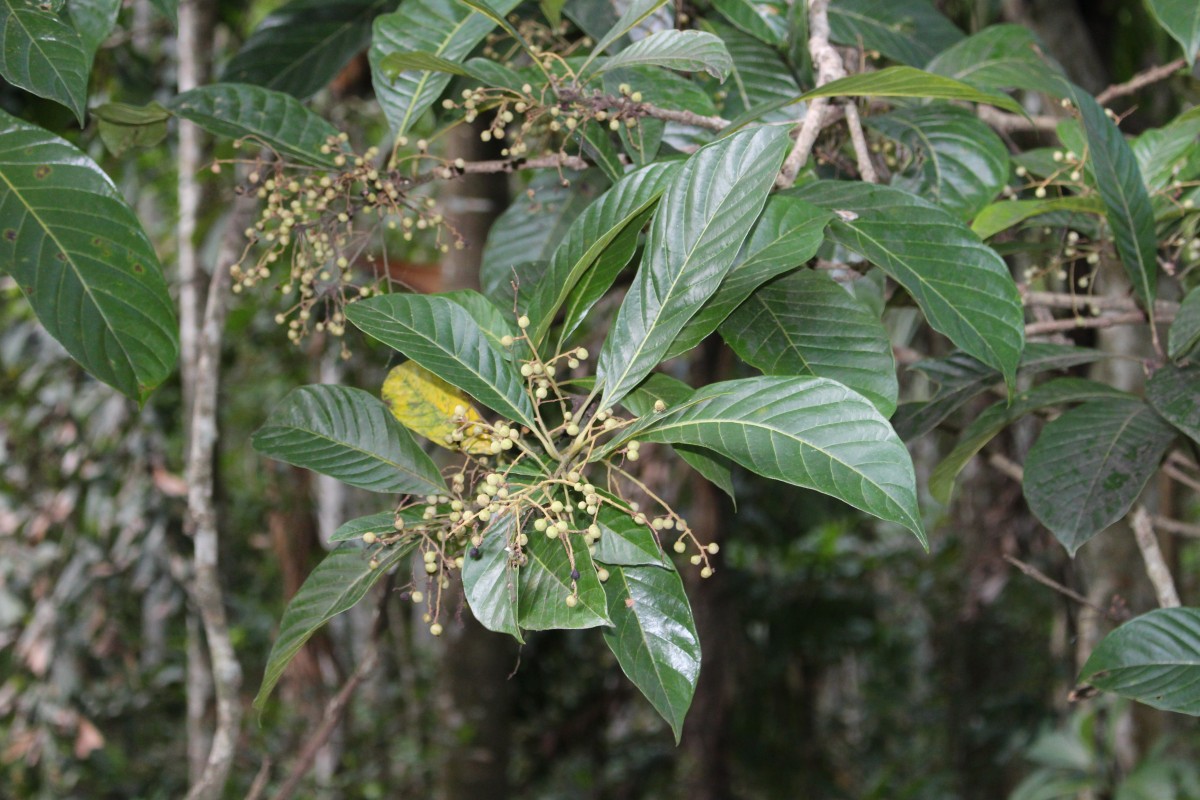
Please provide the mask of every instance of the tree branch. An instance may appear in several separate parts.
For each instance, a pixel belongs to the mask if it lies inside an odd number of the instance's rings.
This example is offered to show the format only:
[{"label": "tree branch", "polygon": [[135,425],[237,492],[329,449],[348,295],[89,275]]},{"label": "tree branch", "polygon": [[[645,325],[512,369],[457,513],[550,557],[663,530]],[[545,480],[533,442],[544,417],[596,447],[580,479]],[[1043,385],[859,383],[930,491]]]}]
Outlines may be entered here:
[{"label": "tree branch", "polygon": [[977,116],[991,127],[1003,133],[1029,132],[1034,133],[1054,133],[1061,119],[1050,115],[1033,115],[1029,117],[1000,111],[990,106],[980,105],[977,110]]},{"label": "tree branch", "polygon": [[[1023,302],[1025,306],[1070,309],[1075,310],[1095,308],[1103,310],[1136,311],[1140,308],[1132,298],[1115,296],[1081,296],[1077,294],[1036,291],[1030,291],[1024,286],[1019,286]],[[1173,316],[1178,312],[1179,304],[1169,301],[1160,300],[1155,303],[1156,314]]]},{"label": "tree branch", "polygon": [[[813,64],[817,69],[817,87],[846,76],[846,69],[837,50],[829,42],[829,0],[811,0],[809,7],[809,50]],[[800,125],[800,131],[786,159],[778,183],[782,187],[791,186],[809,158],[826,122],[829,97],[817,97],[809,106]],[[854,143],[854,150],[859,161],[859,170],[865,180],[868,175],[875,176],[875,169],[871,162],[857,108],[851,112],[852,104],[846,103],[846,123],[850,128],[851,139],[862,138],[862,150],[858,142]]]},{"label": "tree branch", "polygon": [[1117,98],[1133,94],[1150,85],[1168,78],[1181,69],[1186,67],[1188,63],[1186,59],[1180,58],[1166,64],[1148,69],[1136,75],[1128,81],[1110,86],[1095,97],[1097,102],[1104,105]]},{"label": "tree branch", "polygon": [[1131,517],[1131,525],[1145,565],[1145,571],[1155,590],[1161,608],[1179,607],[1181,603],[1172,576],[1160,549],[1151,518],[1145,507],[1139,504],[1135,509]]},{"label": "tree branch", "polygon": [[1101,329],[1124,325],[1146,323],[1146,316],[1141,312],[1128,312],[1124,313],[1094,317],[1076,317],[1031,323],[1025,326],[1026,336],[1034,336],[1079,329]]},{"label": "tree branch", "polygon": [[1184,522],[1160,515],[1154,515],[1153,520],[1154,524],[1157,528],[1170,533],[1192,538],[1200,538],[1200,525],[1193,524]]},{"label": "tree branch", "polygon": [[1126,617],[1118,614],[1109,609],[1105,609],[1094,603],[1085,597],[1051,578],[1036,568],[1006,553],[1003,557],[1005,561],[1036,581],[1081,605],[1088,607],[1110,620],[1118,623],[1125,621]]}]

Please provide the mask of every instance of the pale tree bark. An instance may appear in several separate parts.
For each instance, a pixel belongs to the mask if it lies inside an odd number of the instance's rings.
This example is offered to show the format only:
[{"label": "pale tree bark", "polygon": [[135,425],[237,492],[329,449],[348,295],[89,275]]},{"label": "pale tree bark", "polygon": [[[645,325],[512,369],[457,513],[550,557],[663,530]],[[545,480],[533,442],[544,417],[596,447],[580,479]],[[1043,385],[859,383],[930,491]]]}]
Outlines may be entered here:
[{"label": "pale tree bark", "polygon": [[[188,690],[206,698],[210,687],[216,698],[216,724],[210,738],[203,728],[202,703],[190,697],[188,707],[189,762],[192,770],[189,800],[215,800],[220,797],[232,766],[242,715],[240,696],[241,670],[230,640],[218,568],[218,520],[213,496],[220,355],[230,282],[228,264],[237,257],[239,237],[252,208],[249,200],[240,200],[230,218],[211,278],[202,270],[195,240],[203,193],[197,178],[207,154],[198,128],[180,120],[177,243],[180,289],[181,363],[186,439],[185,477],[188,487],[185,531],[192,537],[194,549],[190,593],[201,618],[208,659],[189,658]],[[215,4],[201,0],[181,0],[178,13],[178,91],[184,92],[209,80]],[[189,642],[189,655],[198,655],[199,644],[193,636]],[[203,750],[207,749],[202,768],[196,773]]]}]

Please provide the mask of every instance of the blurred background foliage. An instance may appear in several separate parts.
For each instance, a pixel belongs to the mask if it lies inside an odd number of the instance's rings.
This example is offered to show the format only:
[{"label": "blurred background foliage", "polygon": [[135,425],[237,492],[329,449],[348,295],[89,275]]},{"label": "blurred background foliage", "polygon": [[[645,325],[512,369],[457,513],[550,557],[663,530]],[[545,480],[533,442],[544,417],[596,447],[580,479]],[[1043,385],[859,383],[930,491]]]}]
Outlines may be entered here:
[{"label": "blurred background foliage", "polygon": [[[664,460],[655,479],[712,526],[724,549],[715,580],[691,587],[706,653],[700,692],[681,748],[594,636],[532,634],[523,650],[499,634],[488,640],[511,666],[504,730],[511,796],[527,798],[1119,798],[1200,798],[1200,740],[1191,721],[1126,710],[1110,698],[1067,704],[1075,669],[1072,605],[1009,568],[1001,556],[1015,554],[1069,584],[1073,565],[1024,509],[1017,486],[983,466],[967,471],[959,503],[937,521],[932,551],[814,494],[739,475],[737,508]],[[86,376],[37,326],[12,285],[0,279],[0,796],[19,798],[162,798],[182,796],[188,783],[186,662],[187,658],[186,541],[183,535],[179,386],[164,385],[141,410]],[[223,525],[223,566],[237,648],[253,693],[285,601],[320,555],[322,531],[345,518],[376,511],[367,498],[321,485],[307,473],[264,461],[250,449],[248,436],[287,389],[315,380],[375,388],[389,365],[387,354],[359,341],[345,363],[320,337],[292,347],[273,320],[272,297],[243,295],[231,315],[224,366],[218,482]],[[445,646],[428,638],[399,579],[381,594],[381,665],[355,696],[343,726],[320,755],[303,797],[428,797],[447,768],[446,754],[483,738],[445,696]],[[1176,55],[1139,0],[945,0],[937,5],[968,31],[1004,19],[1038,22],[1053,50],[1058,24],[1091,42],[1091,54],[1054,53],[1083,84],[1115,82]],[[285,766],[360,658],[372,608],[338,619],[304,651],[261,723],[250,720],[227,796],[243,797],[266,758]],[[175,176],[170,145],[110,156],[93,125],[79,132],[61,107],[0,86],[0,106],[66,135],[100,162],[129,196],[169,265],[174,231]],[[131,0],[95,64],[93,103],[167,101],[173,88],[172,26],[147,0]],[[364,75],[349,71],[314,103],[361,148],[386,136]],[[225,56],[276,3],[223,1],[216,37]],[[1158,124],[1197,89],[1195,80],[1143,92],[1130,131]],[[1185,597],[1196,593],[1197,546],[1181,539],[1174,553]],[[398,241],[391,257],[436,277],[429,254]],[[916,448],[918,468],[928,471],[949,443],[930,436]],[[900,343],[933,354],[936,342],[906,341],[904,310],[888,313]],[[703,351],[678,369],[729,370],[719,353]],[[207,203],[207,228],[228,210],[224,201]],[[1132,719],[1139,726],[1132,737],[1113,721]],[[215,200],[219,179],[205,178]]]}]

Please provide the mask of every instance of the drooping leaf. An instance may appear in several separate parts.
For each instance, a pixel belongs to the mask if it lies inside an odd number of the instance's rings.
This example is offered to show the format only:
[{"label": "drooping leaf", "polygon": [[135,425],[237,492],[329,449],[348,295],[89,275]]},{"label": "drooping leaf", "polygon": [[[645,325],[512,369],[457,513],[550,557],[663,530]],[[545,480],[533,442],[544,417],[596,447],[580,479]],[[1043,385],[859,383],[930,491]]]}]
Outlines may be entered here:
[{"label": "drooping leaf", "polygon": [[973,231],[982,239],[987,239],[999,233],[1034,217],[1055,212],[1063,212],[1094,215],[1104,214],[1104,205],[1094,196],[1063,196],[1065,197],[1024,200],[1003,200],[986,206],[975,216],[971,226]]},{"label": "drooping leaf", "polygon": [[1128,513],[1174,438],[1175,431],[1141,400],[1090,401],[1068,411],[1045,426],[1026,459],[1024,490],[1030,509],[1072,555],[1090,538]]},{"label": "drooping leaf", "polygon": [[402,353],[503,416],[532,428],[536,426],[532,403],[515,368],[493,344],[466,310],[446,297],[409,294],[391,294],[366,299],[346,306],[346,318],[361,330]]},{"label": "drooping leaf", "polygon": [[[655,402],[661,401],[669,408],[686,402],[694,393],[694,389],[685,383],[662,373],[653,373],[622,400],[622,404],[637,416],[646,416],[654,413]],[[671,446],[675,453],[702,476],[726,493],[736,504],[736,500],[731,471],[732,466],[728,459],[703,448],[682,444]]]},{"label": "drooping leaf", "polygon": [[758,287],[769,280],[802,265],[814,256],[824,239],[824,229],[833,216],[831,212],[795,197],[776,195],[771,197],[743,249],[743,253],[722,282],[717,291],[686,324],[676,337],[664,358],[671,358],[689,351],[709,335]]},{"label": "drooping leaf", "polygon": [[787,35],[787,6],[781,3],[759,2],[755,0],[714,0],[713,7],[733,26],[767,44],[778,48],[785,44]]},{"label": "drooping leaf", "polygon": [[[941,359],[928,359],[913,365],[911,369],[922,372],[939,385],[937,390],[928,401],[903,403],[892,418],[892,424],[903,440],[910,441],[926,434],[969,400],[1002,380],[999,374],[964,353],[957,352]],[[1084,348],[1040,342],[1031,342],[1024,348],[1017,376],[1024,376],[1091,363],[1107,357],[1104,353],[1093,348]]]},{"label": "drooping leaf", "polygon": [[610,566],[654,566],[667,569],[673,569],[660,547],[653,531],[646,525],[635,522],[631,516],[605,504],[599,510],[597,522],[602,534],[595,546],[593,557],[596,562]]},{"label": "drooping leaf", "polygon": [[1000,401],[985,409],[962,433],[954,449],[937,465],[929,479],[930,492],[939,502],[948,503],[958,475],[974,455],[1006,427],[1027,414],[1049,406],[1062,405],[1101,399],[1127,399],[1131,397],[1128,393],[1100,383],[1081,378],[1065,377],[1052,380],[1033,388],[1019,392],[1011,402]]},{"label": "drooping leaf", "polygon": [[723,42],[717,37],[707,32],[692,30],[665,30],[656,32],[635,42],[618,53],[605,60],[597,70],[602,72],[620,67],[655,66],[688,72],[704,71],[723,82],[732,67],[730,55]]},{"label": "drooping leaf", "polygon": [[289,393],[271,413],[252,438],[253,447],[264,455],[338,479],[350,485],[376,492],[426,494],[445,491],[446,486],[437,468],[380,400],[361,390],[337,385],[302,386]]},{"label": "drooping leaf", "polygon": [[247,84],[217,83],[196,88],[174,98],[169,106],[174,113],[193,122],[214,134],[239,139],[248,139],[268,147],[283,157],[310,165],[333,167],[335,154],[321,152],[321,147],[337,137],[338,131],[327,121],[308,109],[294,97],[285,93]]},{"label": "drooping leaf", "polygon": [[721,324],[720,334],[743,360],[768,375],[788,375],[825,377],[842,383],[870,400],[886,418],[895,411],[898,392],[895,362],[889,337],[880,319],[843,289],[827,273],[811,270],[799,270],[762,285]]},{"label": "drooping leaf", "polygon": [[604,638],[625,673],[670,725],[678,742],[682,732],[683,721],[691,702],[699,676],[701,661],[700,643],[690,607],[680,577],[676,571],[647,566],[613,566],[604,587],[614,627],[605,629]]},{"label": "drooping leaf", "polygon": [[1174,360],[1180,360],[1190,355],[1200,341],[1200,287],[1192,289],[1184,298],[1169,331],[1168,344],[1168,350],[1170,357]]},{"label": "drooping leaf", "polygon": [[[576,180],[568,187],[562,186],[559,176],[555,173],[535,179],[527,191],[518,195],[492,225],[481,256],[480,279],[483,292],[490,298],[512,297],[513,266],[532,261],[547,261],[563,239],[574,219],[588,206],[595,194]],[[521,305],[527,308],[535,294],[544,291],[542,280],[533,284],[520,286]]]},{"label": "drooping leaf", "polygon": [[[543,341],[559,309],[588,272],[598,268],[606,277],[611,273],[608,285],[631,258],[639,231],[667,184],[680,169],[676,164],[660,163],[632,172],[587,206],[571,223],[550,256],[550,263],[543,278],[534,288],[526,309],[531,320],[530,337],[535,346]],[[587,309],[576,309],[566,323],[568,327],[576,326]]]},{"label": "drooping leaf", "polygon": [[[755,38],[730,27],[702,20],[706,29],[719,36],[725,44],[732,61],[730,75],[721,88],[727,95],[721,110],[724,115],[741,120],[750,118],[771,122],[796,118],[795,109],[783,107],[800,93],[800,88],[777,51]],[[769,109],[760,114],[754,112],[758,109]]]},{"label": "drooping leaf", "polygon": [[82,152],[64,140],[0,110],[0,267],[11,274],[46,329],[88,372],[132,398],[141,400],[170,374],[178,353],[178,333],[174,310],[155,250],[135,215],[106,174]]},{"label": "drooping leaf", "polygon": [[1002,259],[952,216],[928,202],[897,189],[863,183],[820,181],[800,188],[797,195],[832,210],[845,209],[857,215],[856,219],[834,218],[829,227],[829,236],[885,271],[911,294],[934,329],[950,338],[958,347],[1001,373],[1012,387],[1024,342],[1024,311],[1015,283]]},{"label": "drooping leaf", "polygon": [[463,408],[461,417],[468,422],[481,422],[482,418],[466,395],[414,361],[407,361],[390,370],[382,388],[382,398],[397,420],[408,429],[445,448],[479,454],[489,452],[491,441],[487,434],[471,435],[468,428],[461,442],[455,442],[451,437],[461,426],[454,421],[456,408]]},{"label": "drooping leaf", "polygon": [[927,541],[917,505],[914,470],[908,452],[888,423],[865,397],[827,378],[761,377],[713,383],[696,391],[685,405],[643,419],[593,456],[594,461],[629,439],[688,444],[708,448],[763,476],[828,494],[868,513],[911,530],[925,546]]},{"label": "drooping leaf", "polygon": [[671,181],[656,211],[642,263],[600,353],[596,375],[604,386],[603,406],[614,404],[637,385],[663,357],[684,325],[716,291],[763,206],[790,143],[785,128],[762,127],[741,131],[698,150]]},{"label": "drooping leaf", "polygon": [[1060,72],[1058,66],[1049,61],[1042,52],[1036,36],[1026,27],[1012,23],[990,26],[942,51],[924,69],[990,91],[1001,91],[1018,88],[1034,91],[1055,91],[1054,78],[1046,75]]},{"label": "drooping leaf", "polygon": [[413,551],[420,541],[420,537],[412,537],[400,543],[388,547],[376,558],[377,564],[372,568],[370,555],[363,548],[352,545],[344,545],[332,551],[312,572],[289,603],[280,623],[280,630],[269,654],[262,683],[253,703],[260,711],[289,663],[313,634],[333,617],[351,608],[363,599],[374,584]]},{"label": "drooping leaf", "polygon": [[1200,364],[1178,367],[1168,364],[1155,371],[1146,385],[1146,399],[1159,415],[1198,444],[1200,444]]},{"label": "drooping leaf", "polygon": [[1022,107],[1007,95],[984,91],[957,80],[906,66],[895,66],[876,71],[853,75],[827,83],[800,96],[796,101],[805,101],[821,97],[853,96],[858,97],[904,97],[964,101],[991,105],[1019,114],[1024,113]]},{"label": "drooping leaf", "polygon": [[[598,578],[591,558],[581,538],[576,537],[573,543],[574,567],[580,577],[572,579],[572,564],[561,539],[549,539],[544,533],[530,532],[528,543],[523,550],[526,560],[520,567],[517,605],[519,626],[527,630],[580,629],[611,625],[603,587]],[[567,606],[566,597],[576,591],[577,602],[574,607]]]},{"label": "drooping leaf", "polygon": [[513,561],[510,545],[516,534],[516,517],[508,512],[492,520],[483,533],[480,545],[469,550],[462,569],[462,579],[465,596],[475,618],[487,629],[512,635],[520,642],[524,641],[517,623],[519,567]]},{"label": "drooping leaf", "polygon": [[79,123],[83,125],[92,52],[86,48],[79,33],[52,8],[23,0],[0,0],[0,75],[8,82],[41,97],[53,100],[71,109]]},{"label": "drooping leaf", "polygon": [[940,103],[900,109],[884,115],[871,115],[867,120],[870,127],[902,144],[913,157],[910,163],[894,171],[891,185],[930,200],[963,220],[970,220],[1000,193],[1007,183],[1010,168],[1007,147],[997,134],[974,114],[960,107]]},{"label": "drooping leaf", "polygon": [[1086,662],[1079,677],[1080,683],[1136,700],[1159,709],[1200,716],[1200,609],[1184,607],[1156,609],[1131,620],[1110,633],[1101,641]]},{"label": "drooping leaf", "polygon": [[[426,67],[422,69],[406,69],[393,76],[389,75],[388,59],[422,52],[451,63],[461,63],[480,42],[494,29],[495,25],[488,17],[454,0],[404,0],[396,11],[375,18],[368,56],[375,92],[394,136],[404,135],[427,109],[431,107],[449,84],[452,75]],[[503,15],[516,6],[515,0],[496,0],[494,7]]]},{"label": "drooping leaf", "polygon": [[890,59],[913,66],[924,66],[939,52],[951,46],[963,38],[963,33],[948,19],[923,0],[892,0],[886,3],[875,0],[833,0],[828,8],[832,40],[843,45],[877,50]]},{"label": "drooping leaf", "polygon": [[1096,186],[1107,209],[1107,218],[1113,233],[1115,245],[1135,292],[1146,308],[1153,323],[1157,280],[1157,243],[1153,211],[1136,159],[1119,129],[1089,93],[1063,80],[1063,97],[1070,100],[1079,111],[1087,139],[1087,171],[1094,177]]},{"label": "drooping leaf", "polygon": [[394,7],[396,0],[292,0],[270,14],[262,21],[227,65],[221,75],[220,82],[253,84],[289,94],[303,100],[325,87],[351,59],[366,48],[370,40],[372,22],[376,16]]},{"label": "drooping leaf", "polygon": [[71,0],[64,8],[66,19],[78,34],[86,54],[89,68],[100,45],[107,39],[114,29],[121,6],[121,0]]},{"label": "drooping leaf", "polygon": [[120,156],[133,147],[151,147],[161,142],[167,136],[167,123],[172,113],[154,101],[145,106],[137,106],[121,103],[107,103],[92,109],[92,115],[97,121],[98,132],[107,149],[116,156]]},{"label": "drooping leaf", "polygon": [[1149,7],[1160,24],[1183,48],[1187,61],[1194,64],[1200,51],[1200,6],[1190,0],[1148,0]]}]

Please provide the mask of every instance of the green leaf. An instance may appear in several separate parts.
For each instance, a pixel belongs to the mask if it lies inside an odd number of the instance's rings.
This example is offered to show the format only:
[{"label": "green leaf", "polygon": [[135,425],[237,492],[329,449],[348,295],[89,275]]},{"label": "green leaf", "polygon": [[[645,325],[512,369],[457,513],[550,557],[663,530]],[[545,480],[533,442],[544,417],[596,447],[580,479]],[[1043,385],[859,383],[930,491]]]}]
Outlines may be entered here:
[{"label": "green leaf", "polygon": [[99,134],[107,149],[116,156],[120,156],[133,147],[151,147],[161,142],[167,136],[167,123],[171,116],[170,112],[155,101],[145,106],[138,106],[121,103],[107,103],[92,109],[92,116],[97,120]]},{"label": "green leaf", "polygon": [[786,6],[752,0],[714,0],[713,6],[723,17],[740,30],[771,46],[781,47],[786,43],[787,32]]},{"label": "green leaf", "polygon": [[121,0],[71,0],[65,7],[66,19],[77,32],[86,54],[89,68],[99,47],[107,39],[114,29],[121,6]]},{"label": "green leaf", "polygon": [[315,632],[333,617],[351,608],[363,599],[374,584],[413,550],[421,540],[416,536],[401,543],[388,547],[381,556],[375,557],[379,564],[372,570],[368,554],[361,546],[345,545],[333,550],[310,574],[290,602],[281,620],[279,633],[269,655],[262,683],[253,703],[254,707],[261,711],[274,687],[292,659]]},{"label": "green leaf", "polygon": [[674,340],[666,356],[671,358],[691,350],[710,334],[757,288],[770,279],[801,266],[814,256],[824,240],[825,229],[834,214],[799,198],[775,194],[768,201],[743,250],[743,254],[726,276],[717,291],[686,324]]},{"label": "green leaf", "polygon": [[139,401],[170,374],[179,351],[175,312],[155,250],[135,215],[106,174],[82,152],[63,139],[0,111],[0,260],[0,266],[11,274],[47,331],[93,376]]},{"label": "green leaf", "polygon": [[1187,294],[1181,303],[1174,321],[1169,329],[1168,350],[1171,359],[1179,360],[1188,356],[1200,342],[1200,287],[1195,287]]},{"label": "green leaf", "polygon": [[[730,76],[721,87],[727,94],[722,111],[725,115],[741,119],[749,117],[773,122],[795,119],[795,110],[784,108],[801,90],[777,51],[755,38],[732,28],[702,20],[705,27],[723,40],[732,60]],[[754,112],[759,109],[771,109],[760,114]]]},{"label": "green leaf", "polygon": [[1175,436],[1174,430],[1159,418],[1149,406],[1137,399],[1087,402],[1069,411],[1046,425],[1027,456],[1024,490],[1031,512],[1050,529],[1072,556],[1092,536],[1124,517],[1143,490]]},{"label": "green leaf", "polygon": [[587,158],[596,165],[610,182],[618,182],[624,174],[625,166],[608,130],[604,125],[585,125],[582,129],[578,129],[572,134],[573,140],[579,142]]},{"label": "green leaf", "polygon": [[910,529],[926,547],[927,541],[917,505],[915,481],[911,459],[895,432],[869,401],[847,387],[825,378],[758,377],[711,384],[696,391],[685,405],[644,419],[592,456],[595,461],[632,437],[644,441],[688,444],[708,448],[761,475],[827,494],[866,512]]},{"label": "green leaf", "polygon": [[[520,569],[518,585],[518,625],[525,630],[580,629],[611,625],[603,588],[598,578],[588,550],[581,537],[575,537],[573,544],[574,563],[580,577],[573,582],[571,576],[572,567],[563,540],[549,539],[542,533],[532,532],[523,552],[526,558]],[[572,608],[564,600],[574,589],[577,593],[577,604]]]},{"label": "green leaf", "polygon": [[1010,169],[1007,146],[989,126],[968,110],[947,104],[940,103],[901,109],[885,115],[874,115],[867,118],[869,126],[903,145],[912,158],[910,162],[895,170],[891,185],[930,200],[962,219],[969,220],[998,195],[1007,183]]},{"label": "green leaf", "polygon": [[877,0],[835,0],[830,3],[829,18],[832,40],[843,45],[876,50],[890,59],[914,66],[924,65],[938,53],[962,39],[964,34],[952,23],[924,0],[890,0],[884,3]]},{"label": "green leaf", "polygon": [[1002,373],[1011,388],[1024,343],[1024,314],[1021,300],[1006,263],[963,225],[941,209],[901,190],[862,183],[820,181],[800,188],[797,195],[832,210],[846,209],[858,215],[856,219],[835,218],[828,228],[831,238],[887,272],[911,294],[934,329],[950,338],[959,348]]},{"label": "green leaf", "polygon": [[445,491],[446,486],[437,468],[380,400],[361,390],[335,385],[315,385],[296,388],[282,400],[252,437],[252,444],[257,451],[277,460],[324,474],[356,487],[383,493],[427,494]]},{"label": "green leaf", "polygon": [[786,128],[760,127],[739,132],[699,149],[673,178],[656,211],[642,263],[600,353],[596,375],[604,387],[604,406],[614,404],[637,385],[664,356],[678,332],[720,285],[765,202],[790,143]]},{"label": "green leaf", "polygon": [[1060,212],[1097,215],[1105,213],[1103,204],[1096,197],[1066,196],[1065,197],[1024,200],[1005,200],[990,204],[981,210],[975,217],[971,226],[973,231],[982,239],[987,239],[1024,221],[1047,213]]},{"label": "green leaf", "polygon": [[473,615],[486,629],[512,635],[520,642],[524,642],[517,621],[519,567],[513,561],[510,545],[516,534],[516,518],[509,512],[493,519],[484,532],[479,546],[469,551],[462,567],[462,579],[466,599]]},{"label": "green leaf", "polygon": [[1195,63],[1200,49],[1200,6],[1191,0],[1148,0],[1149,7],[1160,24],[1182,47],[1189,63]]},{"label": "green leaf", "polygon": [[889,337],[880,319],[836,283],[828,274],[811,270],[800,270],[776,279],[758,289],[723,322],[719,330],[725,340],[743,360],[768,375],[789,375],[825,377],[842,383],[870,400],[884,417],[895,412],[898,393],[895,362]]},{"label": "green leaf", "polygon": [[655,66],[688,72],[705,71],[721,82],[728,75],[732,67],[730,55],[721,39],[710,33],[693,30],[661,30],[635,42],[617,54],[606,59],[597,71],[602,72],[620,67]]},{"label": "green leaf", "polygon": [[1051,62],[1044,56],[1036,36],[1026,27],[1013,24],[990,25],[938,54],[925,68],[929,71],[990,91],[1002,91],[1016,88],[1053,93],[1057,92],[1056,76],[1061,73],[1058,65]]},{"label": "green leaf", "polygon": [[539,0],[539,7],[550,23],[552,27],[557,27],[561,24],[562,12],[567,0]]},{"label": "green leaf", "polygon": [[6,81],[41,97],[53,100],[71,109],[81,126],[84,120],[91,55],[79,33],[53,10],[25,0],[0,0],[0,73]]},{"label": "green leaf", "polygon": [[1080,113],[1087,139],[1088,151],[1087,171],[1091,174],[1107,210],[1107,219],[1113,231],[1115,245],[1135,292],[1146,308],[1153,324],[1157,279],[1157,243],[1153,211],[1137,162],[1128,144],[1114,122],[1107,117],[1103,109],[1087,92],[1063,80],[1063,96],[1071,100]]},{"label": "green leaf", "polygon": [[501,341],[504,336],[517,337],[519,332],[512,314],[502,310],[483,295],[472,290],[458,290],[442,293],[440,296],[450,300],[465,309],[493,345],[510,361],[515,355],[515,346],[506,348]]},{"label": "green leaf", "polygon": [[221,75],[220,82],[254,84],[306,99],[327,85],[349,61],[365,49],[371,37],[371,24],[376,16],[394,6],[397,0],[292,0],[267,16],[259,25],[227,65]]},{"label": "green leaf", "polygon": [[[1000,374],[963,353],[957,352],[942,359],[928,359],[913,365],[911,369],[923,372],[940,387],[928,401],[902,404],[892,419],[892,424],[902,439],[911,440],[926,434],[969,400],[1002,380]],[[1026,344],[1018,371],[1018,376],[1032,375],[1045,371],[1092,363],[1107,356],[1099,350],[1039,342]]]},{"label": "green leaf", "polygon": [[[653,414],[655,402],[660,400],[669,408],[688,402],[695,390],[685,383],[662,373],[653,373],[621,401],[624,406],[639,417]],[[729,460],[703,448],[686,445],[673,445],[672,450],[703,477],[726,493],[737,504]]]},{"label": "green leaf", "polygon": [[213,134],[238,139],[249,139],[266,146],[285,158],[316,166],[333,167],[335,154],[321,152],[321,148],[337,137],[338,131],[328,122],[307,108],[294,97],[285,93],[247,84],[217,83],[196,88],[174,98],[168,107],[179,116],[193,122]]},{"label": "green leaf", "polygon": [[[332,543],[361,540],[363,534],[370,532],[380,535],[391,535],[395,533],[394,521],[397,515],[391,511],[387,511],[356,518],[348,521],[339,526],[329,540]],[[410,518],[417,518],[411,521],[418,521],[422,517],[424,506],[420,506],[409,510]]]},{"label": "green leaf", "polygon": [[682,733],[682,726],[698,681],[701,662],[700,644],[692,614],[680,577],[676,571],[640,566],[621,567],[613,566],[604,587],[614,628],[604,630],[604,638],[625,673],[670,725],[678,742]]},{"label": "green leaf", "polygon": [[[380,16],[374,21],[373,34],[368,54],[375,92],[394,136],[401,136],[408,132],[424,112],[432,106],[449,84],[451,75],[429,66],[416,70],[407,67],[400,74],[388,75],[388,60],[417,53],[427,53],[444,62],[459,64],[496,26],[488,17],[454,0],[405,0],[396,11]],[[516,6],[515,0],[498,0],[496,7],[503,15]]]},{"label": "green leaf", "polygon": [[[520,263],[548,260],[562,241],[572,223],[593,199],[594,193],[580,181],[573,181],[571,186],[563,187],[557,173],[537,177],[526,191],[518,194],[505,211],[493,222],[481,256],[480,279],[484,294],[498,301],[502,297],[512,298],[513,267]],[[543,280],[520,286],[520,307],[528,307],[537,294],[544,291]]]},{"label": "green leaf", "polygon": [[150,3],[165,17],[173,24],[177,24],[178,10],[178,4],[179,0],[150,0]]},{"label": "green leaf", "polygon": [[1188,161],[1196,156],[1196,143],[1200,135],[1200,113],[1193,109],[1191,113],[1182,115],[1163,127],[1146,131],[1130,143],[1149,191],[1153,193],[1167,189],[1172,182],[1188,179],[1182,174]]},{"label": "green leaf", "polygon": [[1200,609],[1184,607],[1156,609],[1130,620],[1107,635],[1088,658],[1079,677],[1079,683],[1135,700],[1158,709],[1200,716]]},{"label": "green leaf", "polygon": [[[632,172],[587,206],[571,223],[550,256],[550,263],[542,279],[535,287],[526,309],[532,323],[529,330],[532,343],[538,347],[548,332],[559,309],[589,271],[597,269],[609,277],[608,285],[631,258],[636,245],[638,233],[668,183],[680,171],[677,164],[659,163]],[[580,322],[587,309],[576,307],[565,324],[572,329]]]},{"label": "green leaf", "polygon": [[795,102],[805,101],[821,97],[904,97],[928,99],[965,101],[992,105],[1017,114],[1025,114],[1023,108],[1011,98],[1005,95],[980,90],[960,81],[906,66],[895,66],[872,72],[861,73],[827,83],[800,96]]},{"label": "green leaf", "polygon": [[1109,386],[1082,378],[1065,377],[1052,380],[1034,388],[1022,391],[1015,395],[1011,403],[1000,401],[984,410],[962,433],[954,449],[937,466],[929,478],[929,488],[932,495],[942,503],[949,503],[956,478],[972,457],[1005,428],[1027,414],[1046,407],[1102,399],[1128,399],[1132,395]]},{"label": "green leaf", "polygon": [[1190,365],[1186,367],[1178,367],[1168,364],[1155,371],[1146,385],[1146,399],[1160,416],[1195,442],[1200,445],[1200,365]]},{"label": "green leaf", "polygon": [[595,546],[593,557],[595,561],[610,566],[653,566],[666,569],[674,569],[665,557],[653,530],[646,525],[636,523],[630,515],[604,504],[598,512],[597,523],[601,531],[601,536]]},{"label": "green leaf", "polygon": [[379,69],[383,76],[393,81],[397,79],[402,72],[409,71],[443,72],[450,75],[469,76],[470,72],[464,66],[460,64],[429,52],[416,51],[414,52],[393,52],[383,57],[379,63]]},{"label": "green leaf", "polygon": [[532,428],[537,427],[532,404],[519,375],[500,349],[491,344],[484,332],[465,309],[445,297],[408,294],[391,294],[362,300],[346,306],[346,317],[359,329],[402,353],[503,416]]}]

